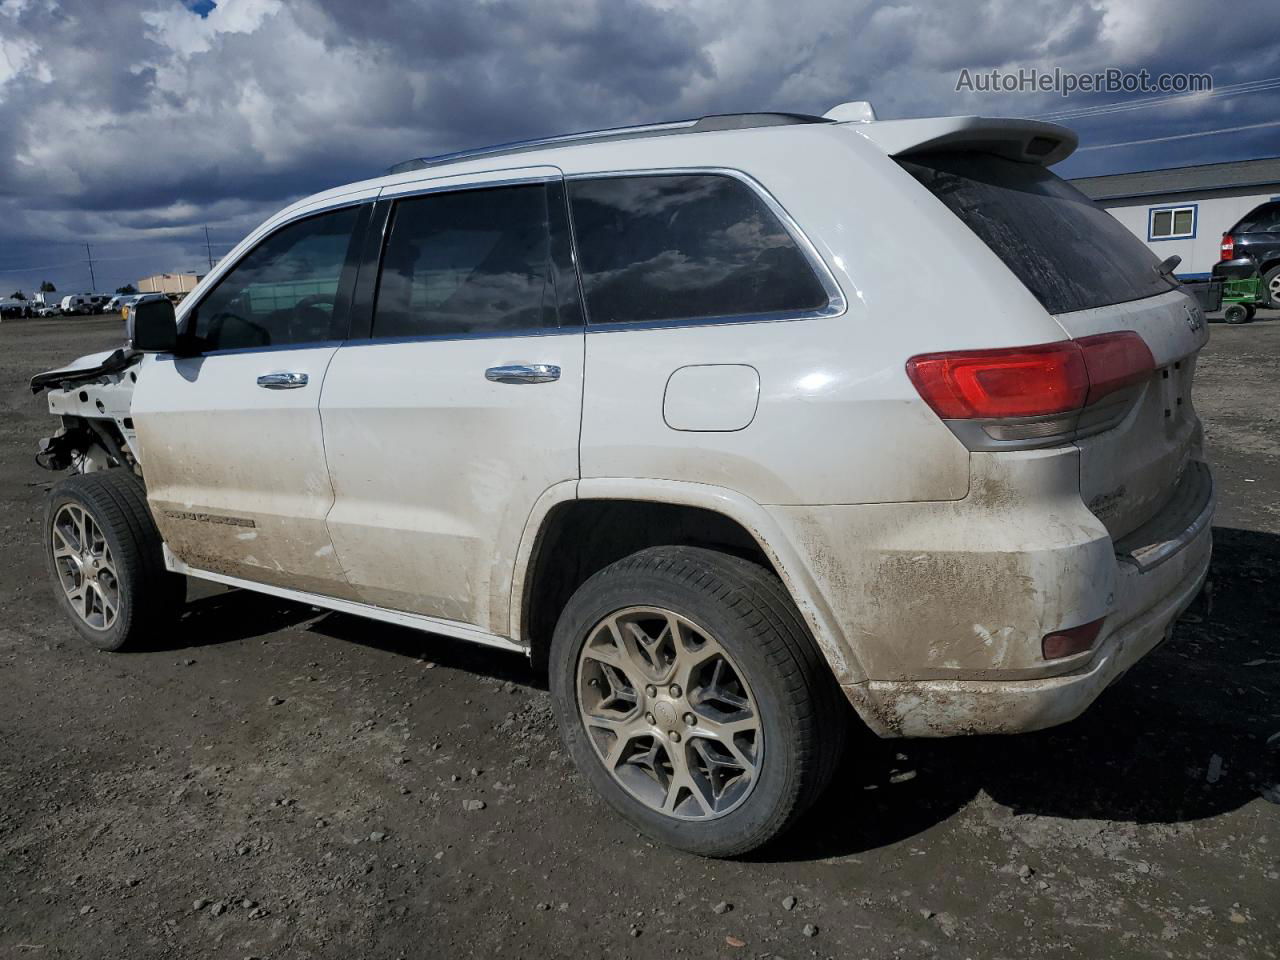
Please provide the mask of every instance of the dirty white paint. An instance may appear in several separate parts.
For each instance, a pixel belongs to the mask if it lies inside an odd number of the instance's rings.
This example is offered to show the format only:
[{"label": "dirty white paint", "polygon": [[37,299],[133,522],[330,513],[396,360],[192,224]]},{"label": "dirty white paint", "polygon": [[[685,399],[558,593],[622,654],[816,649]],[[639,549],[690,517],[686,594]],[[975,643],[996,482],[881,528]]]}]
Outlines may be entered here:
[{"label": "dirty white paint", "polygon": [[[549,336],[355,345],[339,349],[331,363],[321,403],[327,461],[336,499],[326,519],[333,544],[357,597],[364,602],[473,624],[499,633],[509,629],[509,595],[516,549],[536,501],[550,486],[577,479],[584,334],[578,331]],[[513,363],[545,363],[561,367],[560,380],[536,384],[493,383],[484,377],[487,367]]]},{"label": "dirty white paint", "polygon": [[[569,176],[653,168],[733,168],[761,184],[794,221],[841,293],[826,316],[638,329],[595,328],[546,336],[364,344],[145,362],[132,407],[152,505],[171,552],[199,576],[491,643],[519,646],[528,565],[548,510],[571,497],[651,500],[716,510],[742,524],[777,569],[847,696],[877,731],[923,735],[1027,729],[1068,719],[1157,640],[1203,577],[1208,559],[1208,522],[1162,565],[1143,571],[1117,560],[1114,541],[1161,510],[1183,469],[1200,456],[1200,431],[1188,398],[1195,353],[1204,342],[1180,294],[1052,318],[991,252],[886,155],[936,128],[1013,130],[1014,121],[948,120],[742,131],[569,146],[537,155]],[[1161,368],[1119,427],[1084,442],[1028,452],[972,453],[924,404],[905,374],[905,360],[919,352],[1020,346],[1113,330],[1141,331]],[[292,217],[344,200],[482,183],[520,174],[518,158],[504,156],[388,177],[309,198],[269,221],[227,258],[182,306],[182,315],[263,233]],[[1043,634],[1105,618],[1098,650],[1046,664],[1039,653]],[[488,383],[486,368],[511,363],[554,363],[563,373],[553,384]],[[903,291],[901,265],[917,237],[930,237],[929,279]],[[279,370],[308,372],[307,389],[276,392],[256,389],[256,375]],[[894,223],[893,232],[864,229],[867,223]]]}]

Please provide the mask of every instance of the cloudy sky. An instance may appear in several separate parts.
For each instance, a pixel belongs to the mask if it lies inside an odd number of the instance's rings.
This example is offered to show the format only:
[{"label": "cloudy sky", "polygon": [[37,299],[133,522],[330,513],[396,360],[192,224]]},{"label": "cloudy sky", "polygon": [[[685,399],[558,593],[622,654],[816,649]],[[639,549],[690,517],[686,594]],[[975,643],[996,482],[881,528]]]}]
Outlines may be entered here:
[{"label": "cloudy sky", "polygon": [[822,112],[843,99],[870,99],[882,118],[972,113],[1039,116],[1131,99],[1123,95],[988,94],[955,91],[959,73],[1026,68],[1211,73],[1219,95],[1072,118],[1086,148],[1059,168],[1067,177],[1280,154],[1280,88],[1230,95],[1233,85],[1280,77],[1280,40],[1274,0],[1204,3],[1197,0],[1006,0],[870,2],[851,0],[218,0],[0,0],[0,296],[50,279],[63,291],[88,290],[84,243],[92,244],[100,292],[156,271],[207,268],[206,225],[217,257],[270,212],[302,194],[379,173],[401,159],[489,143],[604,126],[750,110]]}]

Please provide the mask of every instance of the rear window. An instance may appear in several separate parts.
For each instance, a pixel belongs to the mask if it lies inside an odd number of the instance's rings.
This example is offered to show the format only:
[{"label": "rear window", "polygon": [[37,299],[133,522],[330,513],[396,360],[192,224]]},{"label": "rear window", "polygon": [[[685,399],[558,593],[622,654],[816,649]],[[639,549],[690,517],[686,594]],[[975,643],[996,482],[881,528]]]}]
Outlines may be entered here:
[{"label": "rear window", "polygon": [[1228,232],[1233,233],[1266,232],[1280,232],[1280,204],[1270,203],[1258,207],[1245,216]]},{"label": "rear window", "polygon": [[1154,296],[1176,287],[1157,272],[1159,261],[1144,243],[1094,202],[1044,167],[976,152],[941,152],[897,159],[901,166],[938,198],[994,252],[1051,314],[1059,314]]},{"label": "rear window", "polygon": [[569,196],[590,323],[684,321],[810,311],[828,306],[828,294],[787,229],[750,187],[735,178],[714,174],[605,177],[571,181]]}]

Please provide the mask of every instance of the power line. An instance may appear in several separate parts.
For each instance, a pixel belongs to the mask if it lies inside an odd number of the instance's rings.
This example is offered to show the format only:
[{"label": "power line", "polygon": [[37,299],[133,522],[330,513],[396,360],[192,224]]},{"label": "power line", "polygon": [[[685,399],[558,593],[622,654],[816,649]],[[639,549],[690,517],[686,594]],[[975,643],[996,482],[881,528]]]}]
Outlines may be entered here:
[{"label": "power line", "polygon": [[1092,145],[1078,148],[1077,152],[1164,142],[1264,128],[1280,126],[1280,120],[1275,120],[1258,123],[1218,129],[1134,140],[1105,144]]},{"label": "power line", "polygon": [[1052,111],[1034,116],[1035,119],[1055,120],[1078,119],[1165,105],[1189,98],[1195,98],[1200,101],[1280,89],[1280,77],[1244,82],[1218,87],[1208,91],[1194,91],[1143,98],[1134,100],[1118,101],[1090,106]]}]

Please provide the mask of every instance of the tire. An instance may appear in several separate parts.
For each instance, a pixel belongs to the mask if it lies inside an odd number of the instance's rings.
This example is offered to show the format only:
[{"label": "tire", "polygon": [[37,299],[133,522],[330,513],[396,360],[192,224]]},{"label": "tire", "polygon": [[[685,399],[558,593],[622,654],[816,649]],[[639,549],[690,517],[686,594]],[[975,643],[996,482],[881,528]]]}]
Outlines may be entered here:
[{"label": "tire", "polygon": [[[571,597],[555,629],[548,665],[553,703],[565,747],[580,771],[609,804],[641,832],[665,844],[707,857],[735,857],[760,847],[788,829],[828,785],[843,751],[849,720],[847,704],[798,611],[778,578],[757,564],[715,551],[691,547],[656,547],[633,554],[592,575]],[[639,658],[650,657],[671,674],[662,679],[625,651],[643,648]],[[620,647],[612,638],[622,634],[658,638]],[[624,712],[629,728],[615,735],[609,727]],[[609,719],[604,727],[588,726],[587,711]],[[679,757],[688,758],[683,774],[676,766]],[[724,732],[726,723],[749,732]],[[684,676],[687,690],[670,682]]]},{"label": "tire", "polygon": [[174,618],[185,598],[185,578],[167,571],[163,563],[162,541],[149,510],[141,481],[128,470],[114,469],[66,477],[53,487],[47,499],[44,521],[45,558],[55,596],[82,637],[91,645],[106,652],[135,648]]},{"label": "tire", "polygon": [[1257,306],[1253,304],[1245,304],[1246,314],[1246,323],[1251,323],[1255,319],[1257,308]]},{"label": "tire", "polygon": [[1272,309],[1280,309],[1280,264],[1266,271],[1261,280],[1260,299],[1260,305]]},{"label": "tire", "polygon": [[1245,306],[1239,303],[1231,303],[1223,310],[1223,318],[1226,323],[1234,325],[1243,324],[1248,322],[1248,312]]}]

